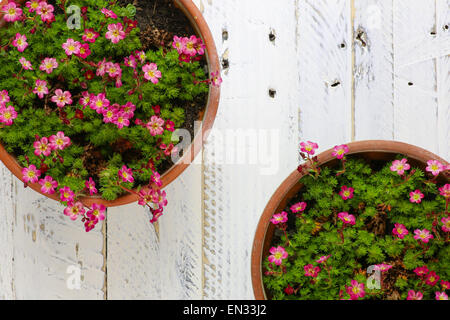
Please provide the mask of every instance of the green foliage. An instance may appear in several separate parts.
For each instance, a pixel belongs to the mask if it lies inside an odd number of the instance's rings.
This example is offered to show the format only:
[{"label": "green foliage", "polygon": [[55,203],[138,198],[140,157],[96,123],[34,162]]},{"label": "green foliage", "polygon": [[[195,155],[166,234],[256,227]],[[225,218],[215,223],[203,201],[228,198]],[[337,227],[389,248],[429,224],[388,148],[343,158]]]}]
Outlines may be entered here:
[{"label": "green foliage", "polygon": [[[115,44],[105,37],[109,24],[121,22],[126,27],[124,18],[133,19],[137,9],[130,4],[124,8],[103,0],[74,0],[65,2],[65,9],[72,5],[89,7],[85,18],[81,18],[82,30],[68,29],[65,15],[60,9],[51,25],[43,22],[41,18],[24,7],[23,11],[27,18],[24,22],[9,23],[7,28],[0,28],[0,91],[7,90],[18,116],[12,126],[0,126],[0,140],[8,152],[14,155],[22,166],[29,166],[26,157],[39,168],[44,162],[49,168],[45,175],[51,175],[61,186],[68,186],[76,192],[83,191],[86,179],[93,177],[103,198],[111,201],[125,192],[115,182],[118,170],[124,165],[130,168],[140,169],[152,159],[157,169],[165,159],[159,147],[161,143],[170,144],[172,133],[166,129],[162,135],[153,136],[143,127],[135,124],[134,119],[140,119],[146,123],[155,113],[152,106],[160,105],[162,120],[174,122],[176,128],[183,127],[185,120],[185,107],[204,101],[209,88],[204,80],[208,78],[201,62],[195,61],[188,63],[180,62],[178,52],[174,50],[160,49],[146,52],[146,62],[138,64],[138,78],[132,68],[124,64],[124,59],[143,47],[139,37],[139,28],[132,29],[124,39]],[[96,95],[103,92],[112,104],[124,105],[129,101],[137,107],[129,126],[119,129],[114,123],[104,123],[102,115],[78,102],[84,90]],[[33,144],[37,137],[49,137],[60,131],[72,139],[72,145],[59,153],[65,162],[53,161],[52,156],[44,160],[34,154]],[[90,28],[101,33],[94,43],[89,43],[92,54],[85,59],[73,55],[68,57],[61,46],[70,38],[82,43],[83,31]],[[96,74],[97,64],[104,59],[121,64],[123,86],[116,86],[113,78],[96,76],[91,81],[85,78],[86,72],[91,71]],[[64,116],[50,100],[57,88],[71,91],[73,103],[63,108]],[[157,84],[144,80],[142,66],[146,63],[155,63],[163,75]],[[50,93],[40,100],[33,91],[37,79],[47,81]],[[47,57],[56,58],[59,65],[51,74],[39,70],[42,60]],[[148,184],[152,171],[145,169],[136,173],[134,187]],[[22,53],[11,44],[17,33],[27,36],[28,47]],[[99,11],[105,7],[114,11],[119,19],[107,19]],[[22,57],[31,62],[34,70],[23,70],[18,60]],[[75,117],[76,111],[84,113],[82,119]],[[122,148],[123,144],[130,144],[130,148]],[[63,123],[64,118],[71,123]],[[87,85],[82,89],[82,82]]]},{"label": "green foliage", "polygon": [[[365,285],[365,295],[363,299],[406,299],[409,290],[421,291],[426,299],[435,299],[435,291],[444,291],[439,282],[433,286],[427,285],[414,273],[414,269],[425,265],[439,275],[441,280],[450,280],[449,234],[442,230],[441,218],[447,216],[445,199],[438,191],[438,185],[428,183],[425,173],[420,168],[413,168],[403,177],[390,170],[391,163],[376,161],[369,163],[360,157],[352,156],[346,159],[344,172],[337,175],[342,169],[341,165],[334,167],[322,167],[319,175],[306,175],[301,180],[303,186],[299,193],[291,199],[284,211],[289,212],[289,207],[293,204],[302,201],[307,203],[306,210],[297,218],[294,213],[289,214],[286,225],[289,244],[288,246],[282,228],[277,228],[270,247],[283,246],[288,253],[288,258],[283,261],[281,267],[269,262],[266,256],[262,267],[268,272],[262,278],[269,296],[274,299],[333,300],[350,298],[346,291],[353,279]],[[381,264],[392,265],[391,269],[381,273],[383,282],[381,289],[369,289],[366,285],[369,275],[368,267]],[[434,237],[427,244],[413,238],[415,229],[426,229],[432,232]],[[410,233],[402,240],[392,233],[395,223],[403,224]],[[343,227],[343,223],[338,217],[339,212],[347,212],[355,217],[355,224]],[[322,268],[316,277],[306,277],[304,267],[310,264]],[[344,200],[339,194],[343,185],[354,188],[353,198]],[[418,189],[425,195],[420,203],[411,203],[409,193]],[[321,256],[332,255],[324,264],[316,262]],[[296,291],[289,295],[284,290],[289,286]],[[438,223],[433,228],[433,221]]]}]

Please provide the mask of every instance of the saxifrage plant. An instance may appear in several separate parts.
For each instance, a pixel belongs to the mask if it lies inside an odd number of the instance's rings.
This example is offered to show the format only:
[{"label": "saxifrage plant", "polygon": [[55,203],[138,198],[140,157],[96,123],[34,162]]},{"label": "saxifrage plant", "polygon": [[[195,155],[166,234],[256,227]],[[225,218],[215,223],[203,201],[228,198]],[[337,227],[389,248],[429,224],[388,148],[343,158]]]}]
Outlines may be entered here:
[{"label": "saxifrage plant", "polygon": [[[175,129],[184,126],[185,111],[180,105],[206,95],[209,84],[220,85],[221,80],[217,71],[209,78],[205,73],[201,62],[205,49],[202,39],[195,37],[174,37],[173,48],[143,51],[135,16],[136,8],[130,4],[126,7],[117,6],[117,1],[91,0],[57,1],[52,4],[45,1],[31,0],[22,7],[12,0],[0,8],[7,26],[0,29],[0,139],[6,150],[15,157],[24,168],[22,172],[24,183],[40,183],[43,194],[58,194],[60,200],[66,207],[64,214],[74,220],[81,216],[87,232],[105,217],[105,206],[97,204],[87,207],[77,199],[82,196],[98,194],[104,199],[113,200],[127,192],[138,194],[140,205],[148,206],[153,214],[152,223],[157,220],[167,202],[165,192],[161,190],[159,167],[176,151],[172,135]],[[74,6],[80,10],[79,28],[71,26],[69,20]]]},{"label": "saxifrage plant", "polygon": [[271,220],[276,229],[269,255],[263,263],[265,270],[263,281],[272,299],[334,300],[383,299],[404,299],[413,300],[430,299],[447,300],[450,287],[450,219],[449,214],[450,184],[438,185],[438,175],[448,175],[450,168],[435,160],[429,160],[425,172],[418,168],[412,168],[407,159],[400,154],[393,162],[369,163],[357,156],[346,156],[348,149],[347,145],[335,146],[333,155],[341,160],[338,167],[319,166],[315,152],[317,144],[309,141],[301,144],[301,156],[309,163],[300,165],[298,170],[306,174],[300,180],[303,186],[284,211],[274,214]]}]

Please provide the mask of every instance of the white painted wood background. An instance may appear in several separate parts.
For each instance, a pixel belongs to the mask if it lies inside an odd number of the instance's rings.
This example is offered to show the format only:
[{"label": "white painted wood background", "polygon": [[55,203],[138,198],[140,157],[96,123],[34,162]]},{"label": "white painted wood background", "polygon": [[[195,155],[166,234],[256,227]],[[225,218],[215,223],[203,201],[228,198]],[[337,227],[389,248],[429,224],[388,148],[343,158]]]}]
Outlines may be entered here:
[{"label": "white painted wood background", "polygon": [[[348,141],[371,139],[393,139],[421,146],[448,160],[450,151],[450,0],[194,0],[208,22],[221,57],[229,60],[229,67],[224,70],[220,105],[213,131],[203,151],[192,165],[167,189],[169,205],[156,230],[149,222],[149,214],[136,204],[108,210],[106,224],[86,235],[81,224],[73,222],[63,215],[61,206],[27,189],[0,164],[0,299],[253,299],[250,269],[250,259],[253,237],[259,217],[271,195],[298,163],[297,147],[301,140],[317,141],[321,151]],[[74,264],[81,267],[81,289],[69,290],[66,283],[70,275],[66,269]],[[235,143],[232,133],[249,136],[245,143]],[[240,164],[235,153],[246,155],[247,160]],[[273,98],[268,95],[269,88],[277,91]],[[277,37],[273,43],[269,39],[270,31]],[[270,170],[270,164],[276,165],[276,170]]]}]

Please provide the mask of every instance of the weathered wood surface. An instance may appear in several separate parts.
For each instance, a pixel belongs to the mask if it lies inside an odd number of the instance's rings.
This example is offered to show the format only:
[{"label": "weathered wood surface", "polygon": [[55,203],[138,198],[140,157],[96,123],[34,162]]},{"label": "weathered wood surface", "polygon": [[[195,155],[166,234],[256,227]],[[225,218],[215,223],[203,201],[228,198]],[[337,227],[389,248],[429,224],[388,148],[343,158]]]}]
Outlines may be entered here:
[{"label": "weathered wood surface", "polygon": [[[220,105],[214,128],[203,151],[192,166],[167,188],[169,206],[157,226],[151,226],[149,212],[135,204],[108,210],[106,224],[87,235],[80,223],[74,223],[64,216],[59,205],[27,189],[0,164],[0,299],[50,299],[253,299],[250,269],[250,259],[253,237],[259,217],[273,192],[298,163],[297,145],[302,140],[316,141],[322,150],[353,140],[376,139],[393,139],[417,145],[450,159],[450,0],[195,0],[210,26],[220,56],[229,66],[224,70]],[[81,288],[72,290],[67,286],[72,266],[81,265]]]}]

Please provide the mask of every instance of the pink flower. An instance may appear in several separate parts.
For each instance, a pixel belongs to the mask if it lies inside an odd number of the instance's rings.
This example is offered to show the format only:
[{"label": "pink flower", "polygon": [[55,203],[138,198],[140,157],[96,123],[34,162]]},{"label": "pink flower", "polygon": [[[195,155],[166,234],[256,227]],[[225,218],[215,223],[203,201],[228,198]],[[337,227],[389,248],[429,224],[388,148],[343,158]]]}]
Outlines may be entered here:
[{"label": "pink flower", "polygon": [[164,121],[163,119],[159,117],[154,115],[155,116],[152,116],[149,122],[148,122],[146,126],[152,136],[160,135],[163,134],[164,130],[163,125],[164,125]]},{"label": "pink flower", "polygon": [[433,271],[429,271],[431,272],[426,276],[425,281],[426,284],[432,286],[436,285],[440,277]]},{"label": "pink flower", "polygon": [[104,76],[106,73],[106,69],[109,62],[106,62],[106,61],[105,57],[103,60],[98,62],[97,67],[96,75],[99,76]]},{"label": "pink flower", "polygon": [[183,53],[189,56],[195,56],[197,52],[195,48],[196,48],[197,39],[195,35],[194,35],[189,38],[186,37],[181,40],[183,45]]},{"label": "pink flower", "polygon": [[48,156],[51,154],[52,150],[49,144],[49,142],[48,138],[44,137],[39,140],[34,142],[33,146],[35,149],[34,153],[36,156],[45,155],[43,156]]},{"label": "pink flower", "polygon": [[82,203],[80,202],[76,202],[74,205],[71,201],[65,209],[64,208],[64,213],[65,215],[70,217],[71,220],[75,220],[79,217],[78,216],[85,214],[85,210]]},{"label": "pink flower", "polygon": [[124,60],[125,65],[134,69],[136,69],[137,65],[137,62],[135,56],[131,55],[129,57],[125,57]]},{"label": "pink flower", "polygon": [[49,140],[51,149],[54,150],[63,150],[72,144],[70,138],[65,136],[64,132],[59,131],[56,135],[52,135]]},{"label": "pink flower", "polygon": [[355,280],[352,280],[351,282],[351,286],[347,287],[346,285],[346,291],[350,296],[351,300],[357,300],[358,298],[362,298],[365,296],[364,283],[359,283]]},{"label": "pink flower", "polygon": [[86,59],[90,54],[91,56],[91,51],[88,43],[84,43],[86,44],[81,44],[79,49],[79,53],[75,55],[83,59]]},{"label": "pink flower", "polygon": [[51,176],[47,176],[43,179],[41,179],[40,178],[39,183],[41,186],[41,191],[46,194],[54,194],[56,189],[58,185],[58,182],[54,180]]},{"label": "pink flower", "polygon": [[15,38],[12,43],[13,46],[17,48],[19,52],[22,52],[28,47],[27,38],[25,35],[21,35],[20,33],[17,33]]},{"label": "pink flower", "polygon": [[165,125],[165,129],[168,131],[173,132],[175,131],[175,123],[173,121],[169,120],[167,120]]},{"label": "pink flower", "polygon": [[97,113],[102,114],[109,107],[110,103],[110,102],[106,97],[105,93],[101,93],[96,96],[94,94],[91,98],[90,103],[90,108],[96,111]]},{"label": "pink flower", "polygon": [[341,212],[338,214],[338,218],[342,220],[344,224],[348,224],[353,225],[355,224],[355,217],[347,212]]},{"label": "pink flower", "polygon": [[405,171],[410,169],[410,165],[407,163],[407,159],[403,158],[402,160],[394,160],[391,165],[390,170],[394,172],[397,172],[398,175],[403,175]]},{"label": "pink flower", "polygon": [[374,270],[377,270],[383,272],[387,271],[392,268],[392,265],[381,263],[383,264],[376,265],[374,266]]},{"label": "pink flower", "polygon": [[419,291],[415,292],[414,290],[409,290],[408,293],[407,300],[422,300],[423,296],[423,294]]},{"label": "pink flower", "polygon": [[130,124],[130,122],[127,116],[123,112],[119,112],[116,117],[114,121],[112,122],[119,128],[117,129],[121,129],[124,127],[128,127]]},{"label": "pink flower", "polygon": [[45,80],[41,80],[37,79],[35,83],[35,87],[33,91],[33,93],[37,94],[37,96],[41,99],[46,95],[50,92],[49,91],[47,87],[47,83]]},{"label": "pink flower", "polygon": [[415,233],[414,239],[419,240],[420,240],[425,243],[428,243],[430,239],[432,239],[435,237],[426,229],[421,230],[417,229],[413,232]]},{"label": "pink flower", "polygon": [[96,189],[96,185],[91,176],[86,182],[85,180],[85,186],[88,190],[91,196],[97,193],[99,191]]},{"label": "pink flower", "polygon": [[106,8],[103,8],[101,11],[105,16],[107,18],[117,19],[117,16],[113,11]]},{"label": "pink flower", "polygon": [[122,177],[122,181],[125,182],[134,182],[134,180],[132,170],[131,168],[128,168],[124,165],[121,170],[119,170],[118,174],[121,179]]},{"label": "pink flower", "polygon": [[148,203],[152,203],[153,201],[154,190],[146,188],[147,189],[143,189],[138,193],[139,197],[138,204],[144,206]]},{"label": "pink flower", "polygon": [[144,77],[145,79],[150,81],[155,84],[156,84],[160,81],[158,79],[162,77],[162,76],[161,72],[157,69],[157,65],[155,63],[151,63],[143,66],[142,69],[144,72]]},{"label": "pink flower", "polygon": [[73,54],[77,55],[80,53],[81,43],[70,38],[62,45],[62,47],[67,55],[70,56]]},{"label": "pink flower", "polygon": [[331,257],[331,253],[330,255],[322,256],[317,260],[315,261],[318,263],[324,263]]},{"label": "pink flower", "polygon": [[20,64],[21,64],[23,69],[26,70],[33,70],[33,68],[31,62],[27,60],[23,57],[22,56],[19,60]]},{"label": "pink flower", "polygon": [[304,211],[307,205],[306,202],[300,202],[298,203],[297,203],[291,206],[290,209],[293,213],[296,213]]},{"label": "pink flower", "polygon": [[441,292],[435,292],[435,296],[436,300],[448,300],[448,296],[445,292],[445,291]]},{"label": "pink flower", "polygon": [[440,172],[444,171],[444,167],[439,161],[435,160],[428,160],[427,163],[426,171],[429,172],[431,172],[433,176],[435,176],[439,175]]},{"label": "pink flower", "polygon": [[22,181],[26,183],[37,183],[41,174],[40,170],[37,169],[35,165],[31,165],[28,167],[26,167],[22,169],[22,173],[23,177],[22,176]]},{"label": "pink flower", "polygon": [[127,102],[125,105],[121,106],[121,111],[124,115],[126,117],[130,119],[133,118],[134,114],[135,109],[136,111],[136,106],[130,102]]},{"label": "pink flower", "polygon": [[82,96],[79,101],[79,104],[83,106],[84,107],[89,106],[91,102],[91,98],[95,95],[89,93],[88,91],[84,91],[83,93],[82,91]]},{"label": "pink flower", "polygon": [[0,105],[0,123],[1,123],[7,126],[11,126],[18,115],[13,106],[11,106],[5,107]]},{"label": "pink flower", "polygon": [[159,173],[155,171],[153,171],[152,174],[151,180],[156,186],[160,187],[162,186],[162,182],[161,177]]},{"label": "pink flower", "polygon": [[340,190],[339,194],[342,198],[344,200],[352,199],[353,197],[354,189],[350,187],[348,187],[344,185],[344,186],[341,187],[341,192]]},{"label": "pink flower", "polygon": [[8,102],[10,102],[10,98],[8,92],[9,91],[3,90],[1,91],[0,92],[0,106],[6,106],[4,105]]},{"label": "pink flower", "polygon": [[443,290],[445,290],[450,289],[450,282],[442,280],[441,281],[441,285]]},{"label": "pink flower", "polygon": [[288,254],[284,248],[280,246],[276,247],[272,247],[269,251],[271,254],[268,258],[269,262],[274,263],[279,266],[282,264],[283,260],[287,258],[288,256]]},{"label": "pink flower", "polygon": [[344,145],[335,146],[332,155],[336,157],[338,159],[343,159],[343,158],[349,151],[349,150],[348,146],[344,144]]},{"label": "pink flower", "polygon": [[96,224],[98,223],[98,219],[94,218],[95,219],[90,219],[86,220],[85,225],[84,223],[85,229],[85,231],[88,232],[95,228]]},{"label": "pink flower", "polygon": [[219,87],[222,84],[223,80],[220,75],[220,71],[215,71],[217,72],[212,72],[211,75],[210,83],[215,87]]},{"label": "pink flower", "polygon": [[113,123],[116,121],[118,112],[118,109],[113,106],[109,106],[107,110],[104,110],[103,115],[104,116],[103,121],[105,123]]},{"label": "pink flower", "polygon": [[160,149],[163,150],[163,151],[166,156],[170,156],[170,155],[178,152],[178,148],[173,145],[173,143],[171,143],[168,145],[166,145],[162,143],[160,146]]},{"label": "pink flower", "polygon": [[168,201],[167,203],[166,193],[165,191],[157,190],[153,193],[153,197],[152,202],[160,208],[162,208],[167,205]]},{"label": "pink flower", "polygon": [[445,184],[443,187],[439,188],[440,195],[444,196],[446,198],[450,198],[450,184]]},{"label": "pink flower", "polygon": [[31,13],[35,11],[39,6],[39,2],[40,4],[41,0],[30,0],[32,1],[27,1],[25,5],[26,5],[27,8],[29,8],[29,12]]},{"label": "pink flower", "polygon": [[54,58],[45,58],[42,62],[40,66],[40,70],[43,71],[44,71],[48,74],[50,74],[52,73],[54,69],[58,67],[58,63],[56,59]]},{"label": "pink flower", "polygon": [[60,196],[60,200],[64,202],[73,202],[75,195],[75,194],[69,187],[65,186],[65,187],[59,189]]},{"label": "pink flower", "polygon": [[409,232],[403,224],[399,224],[397,223],[396,222],[395,227],[392,232],[393,232],[394,235],[397,235],[398,238],[403,239]]},{"label": "pink flower", "polygon": [[311,264],[309,264],[304,266],[304,272],[305,276],[309,277],[313,277],[313,278],[317,277],[319,273],[321,270],[321,268],[317,266],[315,267]]},{"label": "pink flower", "polygon": [[175,50],[176,49],[179,54],[183,53],[185,49],[185,45],[182,40],[183,40],[183,38],[176,36],[174,36],[172,46]]},{"label": "pink flower", "polygon": [[300,144],[301,148],[301,152],[304,152],[310,155],[314,155],[315,154],[315,150],[318,149],[318,144],[313,142],[308,141],[306,142],[301,142]]},{"label": "pink flower", "polygon": [[417,268],[413,270],[416,275],[420,277],[422,277],[426,275],[427,273],[428,275],[429,270],[426,265],[421,267],[417,267]]},{"label": "pink flower", "polygon": [[416,190],[412,192],[410,192],[410,202],[413,203],[421,203],[421,201],[424,197],[424,195],[420,190]]},{"label": "pink flower", "polygon": [[287,212],[283,211],[283,212],[276,214],[275,213],[270,221],[274,224],[284,223],[288,221]]},{"label": "pink flower", "polygon": [[1,7],[1,11],[4,15],[3,18],[8,22],[14,22],[20,20],[22,16],[22,9],[20,9],[14,1],[10,1],[8,4],[4,5]]},{"label": "pink flower", "polygon": [[136,51],[135,53],[136,59],[137,57],[140,62],[140,63],[144,63],[145,62],[147,57],[146,58],[146,53],[143,51]]},{"label": "pink flower", "polygon": [[445,232],[450,232],[450,217],[443,217],[441,220],[442,225],[443,223],[442,230]]},{"label": "pink flower", "polygon": [[87,216],[90,220],[97,219],[100,221],[104,220],[105,218],[105,214],[106,208],[104,205],[95,203],[91,206],[93,207],[86,213]]},{"label": "pink flower", "polygon": [[197,38],[196,40],[195,47],[196,50],[198,55],[203,55],[205,53],[205,49],[206,47],[201,38]]},{"label": "pink flower", "polygon": [[107,40],[108,39],[111,40],[112,43],[116,44],[120,41],[126,38],[126,34],[123,30],[123,25],[120,23],[116,23],[118,24],[109,24],[108,27],[108,31],[105,36]]},{"label": "pink flower", "polygon": [[50,22],[54,20],[54,9],[53,5],[51,5],[44,1],[39,2],[39,6],[36,10],[36,12],[39,16],[40,15],[42,21],[45,22]]},{"label": "pink flower", "polygon": [[119,64],[117,63],[106,62],[106,71],[112,79],[113,78],[119,77],[122,75],[122,71]]},{"label": "pink flower", "polygon": [[95,43],[96,39],[101,35],[99,33],[90,28],[88,29],[86,29],[82,37],[82,40],[86,42]]},{"label": "pink flower", "polygon": [[58,107],[62,108],[63,107],[67,104],[68,105],[72,104],[71,93],[68,91],[64,91],[64,93],[61,89],[57,89],[55,92],[55,97],[54,95],[51,99],[52,102],[56,103]]}]

